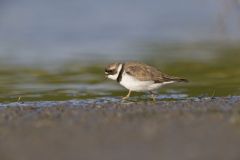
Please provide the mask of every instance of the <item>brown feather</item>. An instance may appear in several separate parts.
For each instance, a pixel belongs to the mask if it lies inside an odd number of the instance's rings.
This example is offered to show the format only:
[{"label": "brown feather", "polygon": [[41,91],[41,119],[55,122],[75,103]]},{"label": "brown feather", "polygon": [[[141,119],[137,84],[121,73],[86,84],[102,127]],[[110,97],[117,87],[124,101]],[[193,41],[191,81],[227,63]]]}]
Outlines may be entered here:
[{"label": "brown feather", "polygon": [[142,63],[136,62],[126,62],[125,65],[125,72],[128,74],[133,76],[137,79],[143,81],[153,81],[156,83],[160,83],[172,81],[181,82],[187,82],[187,80],[183,78],[176,77],[168,75],[163,73],[157,69],[153,67]]}]

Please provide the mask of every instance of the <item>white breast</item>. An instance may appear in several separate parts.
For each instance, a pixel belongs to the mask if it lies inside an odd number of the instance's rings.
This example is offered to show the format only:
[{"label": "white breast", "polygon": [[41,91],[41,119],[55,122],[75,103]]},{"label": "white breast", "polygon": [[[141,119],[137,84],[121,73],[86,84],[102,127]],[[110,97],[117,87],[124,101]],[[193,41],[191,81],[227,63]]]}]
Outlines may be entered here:
[{"label": "white breast", "polygon": [[[154,81],[141,81],[137,79],[132,76],[128,75],[127,73],[123,72],[122,79],[120,83],[123,86],[128,89],[132,91],[149,91],[157,89],[163,85],[166,83],[154,83]],[[167,83],[171,83],[173,82],[169,82]]]}]

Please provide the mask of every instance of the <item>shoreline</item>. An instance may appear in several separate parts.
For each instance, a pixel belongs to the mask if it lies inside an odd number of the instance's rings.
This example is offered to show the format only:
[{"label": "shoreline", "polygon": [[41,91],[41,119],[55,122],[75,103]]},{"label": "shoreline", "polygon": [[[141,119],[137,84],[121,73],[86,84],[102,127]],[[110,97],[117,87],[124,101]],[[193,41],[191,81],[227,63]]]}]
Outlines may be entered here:
[{"label": "shoreline", "polygon": [[198,108],[201,106],[205,108],[206,109],[210,107],[211,106],[217,106],[218,104],[220,111],[221,109],[226,110],[230,110],[233,106],[238,105],[240,105],[240,96],[226,96],[224,97],[196,97],[171,100],[168,99],[158,100],[154,102],[150,99],[144,100],[139,98],[139,99],[136,98],[128,100],[122,100],[119,98],[106,97],[102,98],[95,99],[75,100],[77,99],[72,100],[62,101],[36,101],[22,102],[0,103],[0,110],[2,110],[8,108],[16,108],[20,107],[21,108],[28,107],[41,109],[42,108],[60,107],[73,108],[102,108],[106,107],[108,108],[112,106],[115,107],[139,106],[142,107],[147,106],[160,108],[164,110],[166,107],[171,110],[177,109],[183,109],[187,107],[185,106],[192,106],[189,108],[194,109],[194,106]]}]

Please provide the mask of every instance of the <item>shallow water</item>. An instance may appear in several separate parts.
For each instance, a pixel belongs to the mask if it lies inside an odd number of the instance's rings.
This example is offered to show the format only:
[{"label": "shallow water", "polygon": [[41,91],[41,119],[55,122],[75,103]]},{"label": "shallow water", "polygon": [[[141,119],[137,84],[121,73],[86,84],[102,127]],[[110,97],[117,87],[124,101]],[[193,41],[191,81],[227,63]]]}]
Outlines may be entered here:
[{"label": "shallow water", "polygon": [[[20,96],[20,101],[49,101],[80,100],[85,100],[104,99],[108,100],[112,98],[119,99],[127,93],[127,90],[123,88],[113,81],[104,79],[104,69],[105,65],[115,60],[109,60],[99,57],[97,61],[84,61],[80,59],[42,66],[40,65],[10,65],[4,62],[0,69],[0,100],[2,103],[17,102]],[[155,66],[166,73],[187,78],[190,82],[169,85],[159,89],[158,99],[183,99],[189,97],[214,96],[240,95],[240,71],[239,67],[240,61],[240,49],[237,45],[209,44],[192,44],[164,45],[153,44],[145,47],[143,51],[148,54],[138,55],[136,59],[140,59],[142,61]],[[141,93],[133,93],[131,100],[147,100],[148,95]]]},{"label": "shallow water", "polygon": [[[0,1],[0,103],[4,103],[20,101],[51,101],[80,100],[89,102],[106,100],[111,101],[118,100],[128,92],[115,82],[104,79],[103,70],[107,63],[122,60],[139,60],[155,66],[164,72],[189,79],[191,83],[169,85],[159,90],[158,99],[183,99],[189,97],[218,96],[239,95],[240,73],[239,68],[240,51],[239,42],[240,36],[238,18],[239,20],[239,3],[234,0],[229,1],[230,7],[227,2],[214,0],[200,1],[185,0],[181,2],[177,0],[167,1],[145,0],[134,3],[127,1],[116,2],[107,0],[99,1],[81,1],[75,0],[69,1],[59,0],[57,4],[55,1],[37,1],[27,0],[21,1]],[[146,101],[148,96],[141,93],[134,93],[132,101]]]}]

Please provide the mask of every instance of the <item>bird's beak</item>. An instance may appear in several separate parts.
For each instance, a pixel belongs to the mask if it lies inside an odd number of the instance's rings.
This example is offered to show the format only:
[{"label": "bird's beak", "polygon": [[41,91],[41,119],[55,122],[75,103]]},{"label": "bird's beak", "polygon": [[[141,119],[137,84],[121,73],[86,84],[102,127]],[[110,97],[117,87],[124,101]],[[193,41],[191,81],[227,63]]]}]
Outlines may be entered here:
[{"label": "bird's beak", "polygon": [[104,77],[106,81],[107,78],[108,80],[108,75],[106,73]]},{"label": "bird's beak", "polygon": [[109,73],[105,72],[105,77],[104,75],[105,79],[108,79],[108,74]]}]

